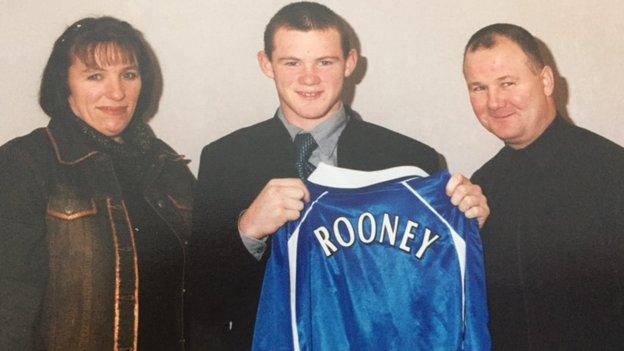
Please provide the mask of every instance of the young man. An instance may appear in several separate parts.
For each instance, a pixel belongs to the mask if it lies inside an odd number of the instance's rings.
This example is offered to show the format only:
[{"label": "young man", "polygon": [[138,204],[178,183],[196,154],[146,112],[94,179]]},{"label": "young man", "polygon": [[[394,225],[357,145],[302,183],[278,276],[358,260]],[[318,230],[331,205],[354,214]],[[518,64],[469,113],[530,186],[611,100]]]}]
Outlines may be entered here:
[{"label": "young man", "polygon": [[[358,57],[356,50],[351,48],[344,21],[328,8],[317,3],[301,2],[285,6],[269,22],[264,35],[265,49],[257,55],[262,73],[274,80],[281,105],[273,118],[235,132],[206,146],[202,154],[195,203],[189,291],[190,334],[192,349],[250,349],[260,291],[267,257],[267,238],[288,221],[297,219],[310,194],[302,181],[319,162],[360,170],[377,170],[402,165],[415,165],[430,173],[440,170],[437,152],[424,144],[384,128],[351,117],[341,100],[345,80],[355,69]],[[470,217],[484,221],[490,211],[481,190],[460,176],[455,176],[447,186],[453,202]]]},{"label": "young man", "polygon": [[482,186],[489,200],[492,214],[482,233],[487,275],[491,330],[494,348],[501,350],[571,350],[620,349],[624,343],[624,206],[624,148],[586,130],[567,123],[557,113],[553,96],[554,80],[552,69],[544,63],[535,38],[523,28],[509,24],[494,24],[478,31],[469,40],[464,53],[464,73],[473,110],[483,126],[506,144],[502,150],[473,175],[473,180]]}]

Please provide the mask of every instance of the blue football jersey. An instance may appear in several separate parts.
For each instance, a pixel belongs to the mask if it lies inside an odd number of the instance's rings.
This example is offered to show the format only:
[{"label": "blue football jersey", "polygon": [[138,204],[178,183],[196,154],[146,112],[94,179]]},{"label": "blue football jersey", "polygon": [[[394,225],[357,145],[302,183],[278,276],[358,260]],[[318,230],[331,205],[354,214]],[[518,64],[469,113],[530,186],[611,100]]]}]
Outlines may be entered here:
[{"label": "blue football jersey", "polygon": [[467,219],[450,201],[444,190],[450,176],[446,171],[429,177],[416,167],[400,167],[374,172],[351,171],[321,164],[306,183],[312,198],[302,212],[299,220],[288,223],[272,236],[272,252],[267,264],[256,322],[253,344],[255,350],[490,350],[482,249],[476,221]]}]

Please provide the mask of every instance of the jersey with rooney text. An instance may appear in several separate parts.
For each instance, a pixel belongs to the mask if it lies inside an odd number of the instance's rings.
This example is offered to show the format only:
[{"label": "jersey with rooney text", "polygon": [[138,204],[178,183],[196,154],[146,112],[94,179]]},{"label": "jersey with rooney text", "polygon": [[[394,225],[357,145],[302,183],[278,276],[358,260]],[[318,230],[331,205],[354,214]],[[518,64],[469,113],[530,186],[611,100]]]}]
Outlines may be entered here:
[{"label": "jersey with rooney text", "polygon": [[351,171],[321,164],[306,183],[312,197],[302,212],[299,220],[288,223],[272,236],[272,251],[267,266],[259,306],[253,344],[253,350],[489,350],[490,345],[481,243],[476,221],[466,219],[445,193],[445,186],[450,177],[446,171],[429,177],[416,167],[400,167],[374,172]]}]

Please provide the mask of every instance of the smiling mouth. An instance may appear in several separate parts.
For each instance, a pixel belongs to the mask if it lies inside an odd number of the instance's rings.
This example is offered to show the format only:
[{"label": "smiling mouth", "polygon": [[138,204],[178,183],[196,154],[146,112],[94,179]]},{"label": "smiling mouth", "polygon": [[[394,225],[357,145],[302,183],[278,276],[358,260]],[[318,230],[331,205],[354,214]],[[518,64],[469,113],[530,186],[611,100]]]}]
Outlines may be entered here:
[{"label": "smiling mouth", "polygon": [[107,114],[116,116],[125,114],[127,110],[127,106],[101,106],[96,108]]},{"label": "smiling mouth", "polygon": [[514,112],[505,112],[503,113],[493,114],[492,117],[494,117],[496,119],[503,119],[508,118],[514,115]]},{"label": "smiling mouth", "polygon": [[297,91],[297,94],[302,97],[306,99],[314,99],[319,97],[322,93],[321,91],[313,92],[311,92]]}]

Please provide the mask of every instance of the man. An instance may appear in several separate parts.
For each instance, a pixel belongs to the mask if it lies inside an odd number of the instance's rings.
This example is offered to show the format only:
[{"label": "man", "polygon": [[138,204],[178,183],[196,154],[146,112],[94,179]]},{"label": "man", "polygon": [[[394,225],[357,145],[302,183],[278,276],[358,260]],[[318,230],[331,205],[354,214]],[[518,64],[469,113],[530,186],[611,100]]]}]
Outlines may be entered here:
[{"label": "man", "polygon": [[505,147],[473,175],[473,180],[482,186],[491,206],[491,216],[482,233],[486,265],[491,329],[495,350],[572,350],[621,349],[624,345],[624,180],[624,149],[593,133],[567,123],[557,113],[553,96],[555,81],[551,67],[545,65],[534,37],[523,28],[509,24],[494,24],[478,31],[470,39],[464,52],[464,73],[473,110],[483,126],[505,143]]},{"label": "man", "polygon": [[[302,1],[285,6],[268,23],[264,37],[264,50],[257,55],[262,73],[274,80],[281,106],[273,118],[235,132],[206,146],[201,157],[198,189],[196,193],[189,288],[190,338],[191,349],[250,349],[256,313],[266,261],[269,254],[266,250],[268,237],[288,221],[297,219],[310,194],[302,181],[319,162],[360,170],[377,170],[400,165],[415,165],[430,173],[440,170],[437,153],[426,145],[381,127],[353,118],[340,100],[345,79],[353,72],[357,63],[357,51],[351,48],[344,21],[324,5]],[[490,211],[479,188],[461,177],[454,177],[448,186],[452,201],[470,217],[484,221]]]}]

